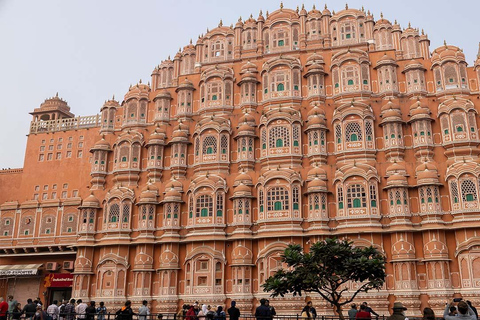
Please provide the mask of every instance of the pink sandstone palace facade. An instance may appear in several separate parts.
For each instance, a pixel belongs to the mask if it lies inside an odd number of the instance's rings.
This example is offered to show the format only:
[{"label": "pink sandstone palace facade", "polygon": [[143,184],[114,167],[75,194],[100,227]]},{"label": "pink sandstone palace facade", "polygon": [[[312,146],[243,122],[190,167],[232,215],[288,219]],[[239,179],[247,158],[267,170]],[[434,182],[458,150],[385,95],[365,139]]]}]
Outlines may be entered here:
[{"label": "pink sandstone palace facade", "polygon": [[[446,300],[456,295],[480,304],[480,145],[478,113],[480,109],[480,56],[472,67],[468,67],[461,49],[447,44],[431,50],[427,35],[412,27],[404,28],[383,18],[375,20],[371,13],[347,7],[339,11],[280,8],[276,11],[239,21],[230,27],[220,24],[154,68],[149,84],[141,83],[131,86],[121,102],[108,99],[97,116],[75,117],[66,102],[57,96],[46,100],[33,113],[23,169],[0,171],[0,294],[13,293],[19,300],[38,296],[47,299],[69,296],[106,302],[107,306],[117,306],[129,298],[136,305],[147,298],[155,312],[175,312],[182,302],[198,301],[221,305],[235,299],[243,313],[250,313],[262,297],[269,297],[261,288],[263,281],[282,266],[279,255],[289,243],[309,244],[332,236],[351,239],[357,246],[375,246],[386,254],[388,275],[383,289],[359,296],[358,301],[368,301],[378,313],[388,314],[388,305],[401,300],[411,314],[420,314],[420,308],[430,306],[439,312]],[[298,313],[306,297],[286,297],[272,301],[279,313]],[[320,314],[332,314],[331,307],[314,294],[310,297]]]}]

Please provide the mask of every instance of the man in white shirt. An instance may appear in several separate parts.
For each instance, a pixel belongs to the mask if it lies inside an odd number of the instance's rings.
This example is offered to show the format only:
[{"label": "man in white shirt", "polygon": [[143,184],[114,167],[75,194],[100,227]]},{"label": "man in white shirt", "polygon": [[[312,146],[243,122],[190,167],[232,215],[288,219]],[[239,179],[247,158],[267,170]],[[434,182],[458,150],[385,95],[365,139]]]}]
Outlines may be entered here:
[{"label": "man in white shirt", "polygon": [[77,305],[75,310],[76,316],[77,314],[77,319],[85,319],[86,317],[86,308],[89,306],[80,299],[77,300]]},{"label": "man in white shirt", "polygon": [[47,311],[46,311],[48,315],[52,317],[53,320],[57,320],[59,318],[60,310],[58,306],[58,301],[56,300],[54,300],[52,304],[49,307],[48,305]]}]

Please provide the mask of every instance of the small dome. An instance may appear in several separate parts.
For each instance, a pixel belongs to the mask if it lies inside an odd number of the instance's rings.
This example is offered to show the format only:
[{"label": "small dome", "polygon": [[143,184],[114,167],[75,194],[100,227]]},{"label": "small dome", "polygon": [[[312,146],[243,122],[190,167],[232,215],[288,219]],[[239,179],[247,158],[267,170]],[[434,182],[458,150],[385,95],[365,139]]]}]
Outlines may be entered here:
[{"label": "small dome", "polygon": [[120,105],[118,101],[117,101],[113,98],[105,102],[102,108],[100,109],[103,110],[105,108],[116,108],[120,107]]},{"label": "small dome", "polygon": [[147,146],[150,145],[164,145],[165,143],[165,137],[166,135],[165,130],[163,127],[157,126],[153,132],[150,135],[148,139]]},{"label": "small dome", "polygon": [[150,91],[150,86],[145,84],[144,85],[141,81],[135,85],[130,87],[128,92],[125,95],[124,100],[126,101],[133,98],[142,99],[142,98],[147,99]]},{"label": "small dome", "polygon": [[180,84],[176,90],[177,93],[180,90],[195,90],[194,83],[187,78],[185,78],[181,84]]},{"label": "small dome", "polygon": [[308,182],[308,184],[307,184],[309,189],[312,188],[326,188],[327,186],[326,182],[323,180],[317,177],[314,178],[314,179]]},{"label": "small dome", "polygon": [[397,173],[401,173],[406,174],[406,170],[405,166],[400,163],[396,162],[395,162],[391,164],[391,165],[387,167],[386,171],[387,175],[389,175]]},{"label": "small dome", "polygon": [[319,177],[323,179],[326,179],[326,171],[322,168],[318,166],[314,165],[314,167],[308,171],[307,175],[308,177],[308,179],[314,179],[315,177]]},{"label": "small dome", "polygon": [[241,184],[234,188],[234,193],[251,193],[251,188],[249,186],[245,185],[242,182]]},{"label": "small dome", "polygon": [[417,182],[420,185],[438,184],[439,183],[438,176],[438,171],[436,167],[431,163],[425,163],[420,165],[416,168]]},{"label": "small dome", "polygon": [[172,188],[176,188],[175,189],[180,191],[183,190],[183,185],[180,181],[175,179],[176,178],[172,178],[165,186],[165,190],[168,190]]},{"label": "small dome", "polygon": [[245,172],[241,172],[235,179],[234,184],[234,186],[241,184],[248,185],[253,185],[252,179],[250,175]]},{"label": "small dome", "polygon": [[391,22],[383,17],[383,13],[381,13],[380,16],[381,18],[375,22],[374,30],[382,28],[382,27],[387,28],[392,26]]},{"label": "small dome", "polygon": [[96,150],[98,150],[111,151],[111,147],[109,143],[105,140],[103,134],[101,140],[97,141],[94,145],[90,150],[92,152]]},{"label": "small dome", "polygon": [[[312,10],[311,9],[308,13],[308,18],[320,18],[322,14],[319,10],[316,9],[315,5],[313,5]],[[305,10],[302,5],[302,11],[300,12],[301,16],[304,9]]]},{"label": "small dome", "polygon": [[411,118],[411,120],[422,119],[426,118],[431,119],[430,113],[431,115],[431,113],[430,109],[426,106],[421,104],[420,100],[418,100],[418,101],[411,105],[410,108],[410,112],[409,114]]},{"label": "small dome", "polygon": [[404,176],[397,173],[395,173],[387,178],[387,186],[392,187],[407,187],[408,185],[407,178]]},{"label": "small dome", "polygon": [[157,94],[154,99],[171,99],[171,95],[167,90],[163,90],[158,93]]},{"label": "small dome", "polygon": [[249,113],[244,113],[239,119],[239,124],[242,123],[246,123],[255,124],[255,118]]},{"label": "small dome", "polygon": [[82,201],[82,207],[89,208],[99,208],[100,206],[100,202],[94,195],[92,191],[91,194],[86,198]]},{"label": "small dome", "polygon": [[330,11],[327,7],[327,5],[325,5],[323,12],[322,10],[322,15],[326,15],[331,16],[331,12]]},{"label": "small dome", "polygon": [[445,60],[452,60],[458,62],[465,62],[465,55],[461,49],[457,47],[452,45],[448,45],[445,43],[444,45],[437,48],[433,51],[431,60],[432,62],[432,66],[433,66],[440,63]]},{"label": "small dome", "polygon": [[181,198],[181,196],[180,192],[173,188],[169,188],[171,189],[166,192],[165,193],[165,199],[170,198],[168,199],[177,198]]},{"label": "small dome", "polygon": [[398,66],[396,62],[393,58],[389,56],[385,53],[377,62],[375,66],[375,68],[377,68],[384,65],[391,65]]},{"label": "small dome", "polygon": [[321,108],[317,106],[319,105],[314,105],[313,108],[311,108],[307,114],[307,117],[315,116],[322,115],[320,116],[325,116],[325,111]]},{"label": "small dome", "polygon": [[143,188],[141,193],[140,196],[139,204],[148,203],[158,203],[157,198],[158,193],[158,189],[155,185],[148,184],[147,186]]},{"label": "small dome", "polygon": [[248,132],[255,133],[255,128],[248,124],[244,123],[245,124],[240,125],[238,129],[239,133],[242,132]]}]

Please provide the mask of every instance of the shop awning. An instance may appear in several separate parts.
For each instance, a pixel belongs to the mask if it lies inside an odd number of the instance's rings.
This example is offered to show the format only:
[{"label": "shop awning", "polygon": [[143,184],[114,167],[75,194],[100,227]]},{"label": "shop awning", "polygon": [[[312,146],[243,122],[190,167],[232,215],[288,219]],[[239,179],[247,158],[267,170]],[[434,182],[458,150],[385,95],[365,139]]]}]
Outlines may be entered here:
[{"label": "shop awning", "polygon": [[26,265],[0,265],[0,276],[20,276],[37,275],[38,271],[38,269],[43,265],[41,264],[28,264]]}]

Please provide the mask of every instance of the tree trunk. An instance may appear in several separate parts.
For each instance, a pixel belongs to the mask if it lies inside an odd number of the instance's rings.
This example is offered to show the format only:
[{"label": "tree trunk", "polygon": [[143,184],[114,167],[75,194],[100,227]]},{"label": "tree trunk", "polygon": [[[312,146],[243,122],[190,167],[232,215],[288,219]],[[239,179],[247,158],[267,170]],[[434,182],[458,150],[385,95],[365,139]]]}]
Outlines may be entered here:
[{"label": "tree trunk", "polygon": [[343,315],[341,305],[337,304],[335,306],[335,310],[338,315],[340,320],[345,320],[344,316]]}]

